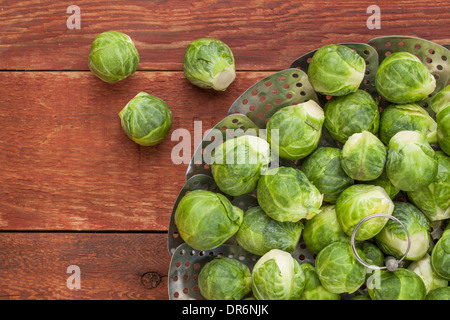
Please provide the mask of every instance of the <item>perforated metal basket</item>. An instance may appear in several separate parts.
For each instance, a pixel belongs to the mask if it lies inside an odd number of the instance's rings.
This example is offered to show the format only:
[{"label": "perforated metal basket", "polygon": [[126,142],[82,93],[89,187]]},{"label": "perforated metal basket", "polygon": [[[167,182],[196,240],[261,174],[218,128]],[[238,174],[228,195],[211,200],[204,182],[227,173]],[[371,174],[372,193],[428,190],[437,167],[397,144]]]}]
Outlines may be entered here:
[{"label": "perforated metal basket", "polygon": [[[223,140],[235,137],[236,133],[245,134],[249,129],[257,131],[266,127],[266,123],[275,112],[284,107],[297,104],[311,99],[323,106],[330,97],[323,96],[315,92],[308,80],[307,73],[309,62],[316,49],[296,59],[288,69],[277,72],[259,81],[245,91],[231,106],[227,116],[218,123],[204,138],[195,151],[186,173],[186,181],[175,202],[170,221],[168,237],[168,249],[172,257],[169,269],[169,279],[168,284],[169,298],[175,300],[202,299],[197,282],[198,274],[203,266],[215,257],[224,256],[235,258],[252,268],[259,257],[247,252],[237,244],[233,237],[216,249],[205,251],[196,250],[187,245],[179,235],[174,219],[174,215],[178,204],[184,195],[193,190],[201,189],[220,192],[211,175],[211,171],[204,155],[212,152],[208,146],[220,135]],[[407,51],[416,55],[425,64],[436,79],[436,90],[426,99],[418,103],[434,117],[434,113],[428,106],[429,99],[448,84],[450,76],[450,45],[442,46],[426,40],[412,37],[395,36],[375,38],[366,43],[343,43],[356,51],[366,60],[366,74],[360,87],[373,95],[379,103],[382,110],[388,103],[375,91],[375,76],[379,63],[392,52]],[[237,197],[228,197],[233,204],[244,210],[258,205],[255,192]],[[292,255],[298,262],[314,264],[315,257],[306,247],[301,238],[298,245]],[[342,147],[330,136],[324,126],[319,146]],[[432,245],[439,239],[442,233],[442,226],[440,222],[433,222]],[[279,165],[298,167],[299,163],[280,159]],[[356,294],[367,292],[363,286]],[[353,295],[342,295],[344,299]],[[232,132],[235,136],[228,136]]]}]

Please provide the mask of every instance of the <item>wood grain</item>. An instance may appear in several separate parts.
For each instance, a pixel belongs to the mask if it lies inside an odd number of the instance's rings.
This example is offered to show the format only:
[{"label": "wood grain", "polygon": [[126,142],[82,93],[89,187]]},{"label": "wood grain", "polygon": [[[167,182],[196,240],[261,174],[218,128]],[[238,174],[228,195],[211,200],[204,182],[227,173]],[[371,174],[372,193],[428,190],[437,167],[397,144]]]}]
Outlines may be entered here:
[{"label": "wood grain", "polygon": [[[192,139],[187,140],[193,153],[193,122],[202,120],[203,132],[209,129],[226,116],[229,107],[240,94],[255,82],[263,78],[268,73],[252,72],[238,73],[237,79],[226,92],[202,90],[188,83],[181,72],[139,72],[120,83],[112,85],[104,83],[88,72],[1,72],[0,77],[0,157],[0,229],[7,230],[142,230],[167,231],[172,208],[178,194],[185,181],[186,164],[175,165],[171,158],[172,148],[181,141],[171,141],[172,131],[182,128],[192,133]],[[127,138],[121,127],[118,112],[140,91],[145,91],[166,101],[172,110],[174,121],[166,140],[154,147],[142,147]],[[192,157],[186,154],[186,161]]]},{"label": "wood grain", "polygon": [[[91,42],[99,33],[113,29],[129,34],[135,42],[141,57],[139,70],[181,70],[185,48],[193,40],[200,37],[214,37],[225,41],[234,52],[238,70],[279,70],[287,68],[297,57],[322,45],[337,42],[366,42],[375,37],[389,35],[417,36],[441,44],[450,43],[448,28],[450,21],[450,2],[446,0],[424,1],[390,1],[354,0],[337,2],[329,0],[308,1],[264,0],[215,0],[197,1],[193,0],[117,1],[25,1],[5,0],[0,6],[0,70],[87,70],[87,58]],[[66,21],[70,14],[66,13],[67,6],[77,4],[81,11],[81,29],[67,30]],[[366,13],[367,7],[374,4],[380,5],[381,13],[381,29],[368,30],[366,23],[370,15]]]},{"label": "wood grain", "polygon": [[[0,300],[13,299],[13,300],[78,299],[126,300],[133,299],[168,299],[167,287],[168,283],[167,277],[170,258],[166,248],[166,235],[138,233],[128,234],[63,233],[0,233]],[[72,274],[67,272],[67,268],[72,265],[78,266],[80,271],[80,289],[68,289],[67,280]],[[150,273],[159,276],[160,282],[155,281],[155,288],[145,282],[146,276]]]}]

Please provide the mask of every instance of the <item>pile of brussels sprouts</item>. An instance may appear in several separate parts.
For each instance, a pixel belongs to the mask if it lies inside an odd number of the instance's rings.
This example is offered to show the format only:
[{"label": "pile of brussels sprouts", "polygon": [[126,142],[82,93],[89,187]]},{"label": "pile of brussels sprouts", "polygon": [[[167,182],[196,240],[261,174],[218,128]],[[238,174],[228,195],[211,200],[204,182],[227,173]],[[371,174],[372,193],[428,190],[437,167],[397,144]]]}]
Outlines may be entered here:
[{"label": "pile of brussels sprouts", "polygon": [[[416,56],[407,52],[392,53],[381,62],[376,74],[376,87],[379,97],[359,89],[365,73],[366,62],[357,52],[343,45],[326,45],[316,51],[309,64],[308,78],[316,93],[328,96],[327,102],[322,106],[312,100],[279,109],[267,122],[267,140],[251,135],[243,135],[225,141],[213,150],[210,168],[212,176],[220,191],[194,190],[182,197],[175,211],[175,221],[180,237],[195,250],[212,250],[232,239],[246,251],[259,257],[251,269],[238,259],[220,256],[206,263],[198,275],[199,292],[205,299],[337,300],[341,299],[398,300],[450,299],[450,149],[450,86],[445,87],[428,102],[437,119],[416,103],[429,97],[436,89],[436,79]],[[367,220],[355,233],[355,250],[364,261],[373,266],[384,267],[388,259],[404,259],[397,270],[367,268],[357,260],[352,250],[350,238],[361,219],[380,213],[397,218],[403,225],[394,220],[378,217]],[[298,245],[301,237],[307,250],[315,255],[314,265],[295,259],[292,254]],[[232,204],[231,198],[249,194],[256,197],[258,205],[244,210]],[[339,147],[319,146],[324,129],[338,142]],[[431,236],[432,226],[440,225],[444,232],[437,242]],[[276,167],[270,165],[277,157],[289,164]],[[274,155],[270,146],[277,143],[278,154]],[[380,100],[389,102],[381,111]],[[275,140],[269,132],[279,130]],[[410,247],[407,252],[409,235]]]}]

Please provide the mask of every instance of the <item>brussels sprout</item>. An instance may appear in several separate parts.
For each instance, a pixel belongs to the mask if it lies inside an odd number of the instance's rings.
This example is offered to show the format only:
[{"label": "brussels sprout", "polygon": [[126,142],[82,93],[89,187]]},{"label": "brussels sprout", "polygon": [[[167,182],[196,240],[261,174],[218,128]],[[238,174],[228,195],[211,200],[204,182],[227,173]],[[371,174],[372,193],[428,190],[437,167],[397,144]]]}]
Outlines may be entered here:
[{"label": "brussels sprout", "polygon": [[427,294],[432,290],[442,287],[448,287],[448,280],[442,278],[436,274],[432,268],[431,263],[430,255],[426,254],[421,260],[412,262],[408,267],[408,269],[413,271],[421,277],[425,285]]},{"label": "brussels sprout", "polygon": [[445,152],[446,154],[450,156],[450,105],[440,110],[440,112],[436,115],[437,127],[437,141],[441,150]]},{"label": "brussels sprout", "polygon": [[172,114],[167,104],[161,99],[144,92],[139,92],[134,98],[130,100],[124,108],[120,111],[119,116],[121,120],[121,124],[124,131],[128,137],[137,143],[143,146],[152,146],[158,144],[164,140],[168,133],[172,125]]},{"label": "brussels sprout", "polygon": [[319,212],[323,197],[318,190],[307,178],[300,170],[290,167],[281,167],[268,170],[260,179],[257,188],[257,195],[258,203],[267,215],[278,221],[285,222],[285,221],[296,222],[303,218],[310,219]]},{"label": "brussels sprout", "polygon": [[234,206],[224,195],[205,190],[193,190],[183,197],[179,203],[175,213],[175,221],[181,238],[189,245],[197,250],[211,250],[221,245],[238,231],[243,219],[243,211],[239,208]]},{"label": "brussels sprout", "polygon": [[[354,229],[359,222],[366,217],[373,214],[384,214],[391,215],[394,209],[394,203],[386,192],[382,187],[363,184],[356,184],[344,190],[338,198],[336,204],[336,211],[339,224],[343,230],[348,236],[352,235]],[[354,238],[361,241],[367,240],[375,236],[385,225],[388,219],[383,217],[379,217],[370,219],[360,226]]]},{"label": "brussels sprout", "polygon": [[303,241],[309,251],[315,254],[319,253],[325,247],[334,242],[343,242],[350,243],[350,239],[342,230],[337,220],[335,206],[333,205],[322,206],[319,213],[311,219],[306,221],[303,233]]},{"label": "brussels sprout", "polygon": [[272,249],[261,257],[256,263],[252,272],[252,290],[256,299],[261,300],[298,300],[301,296],[305,287],[305,275],[299,263],[288,253],[284,251],[276,249]]},{"label": "brussels sprout", "polygon": [[[402,222],[408,231],[411,241],[410,250],[404,259],[416,261],[422,259],[429,249],[429,244],[431,239],[430,234],[430,222],[422,212],[413,205],[409,203],[396,201],[394,204],[394,210],[392,215]],[[389,220],[384,227],[375,237],[377,243],[379,248],[388,255],[392,255],[399,259],[405,254],[408,244],[408,238],[404,229],[401,224],[393,220]]]},{"label": "brussels sprout", "polygon": [[417,131],[400,131],[391,138],[389,145],[386,166],[386,172],[389,179],[394,186],[404,191],[416,191],[429,185],[435,178],[437,174],[438,166],[437,158],[434,151],[426,139],[425,135]]},{"label": "brussels sprout", "polygon": [[378,134],[380,117],[379,110],[377,104],[370,94],[360,89],[354,93],[341,97],[335,97],[326,102],[324,108],[325,118],[324,125],[334,139],[344,144],[346,141],[352,134],[361,132],[365,130],[374,134]]},{"label": "brussels sprout", "polygon": [[385,167],[381,175],[377,179],[369,181],[360,181],[361,183],[379,186],[385,189],[385,190],[391,199],[393,199],[397,196],[400,191],[400,189],[396,188],[390,181],[386,173],[386,167]]},{"label": "brussels sprout", "polygon": [[367,282],[368,292],[372,300],[424,300],[426,295],[426,290],[425,285],[421,278],[417,274],[410,270],[402,268],[398,268],[396,271],[380,270],[375,270],[371,280]]},{"label": "brussels sprout", "polygon": [[350,300],[371,300],[370,295],[368,294],[358,294],[360,295],[356,295],[350,298]]},{"label": "brussels sprout", "polygon": [[270,145],[263,139],[255,136],[245,135],[236,138],[227,140],[223,143],[216,147],[212,155],[211,164],[211,171],[215,181],[220,190],[225,193],[232,196],[239,196],[253,191],[256,187],[260,177],[268,167],[270,160]]},{"label": "brussels sprout", "polygon": [[280,157],[289,160],[297,160],[305,157],[316,149],[320,140],[322,127],[324,120],[324,113],[321,107],[313,100],[308,101],[297,105],[284,107],[276,112],[269,120],[267,124],[267,138],[269,143],[273,145],[272,130],[278,130],[278,148]]},{"label": "brussels sprout", "polygon": [[450,286],[446,286],[448,287],[443,287],[434,289],[430,291],[427,295],[425,300],[450,300]]},{"label": "brussels sprout", "polygon": [[364,253],[365,259],[364,257],[364,261],[371,265],[377,266],[380,267],[384,267],[385,263],[384,255],[382,251],[374,244],[372,242],[366,241],[359,241],[355,243],[355,247]]},{"label": "brussels sprout", "polygon": [[339,194],[349,186],[353,185],[354,180],[347,175],[342,168],[340,158],[342,149],[329,147],[319,147],[303,161],[301,170],[307,177],[317,188],[324,196],[324,201],[330,203],[335,203]]},{"label": "brussels sprout", "polygon": [[[324,288],[330,292],[339,294],[346,293],[352,293],[359,289],[364,284],[366,277],[366,268],[358,262],[353,253],[350,244],[339,242],[335,242],[322,249],[317,256],[315,263],[316,271],[321,282]],[[361,257],[365,255],[358,249],[356,249]]]},{"label": "brussels sprout", "polygon": [[379,94],[392,103],[404,104],[423,100],[436,89],[436,81],[430,72],[415,55],[408,52],[395,52],[384,59],[381,63],[376,73],[375,85]]},{"label": "brussels sprout", "polygon": [[249,268],[244,264],[238,260],[226,257],[216,257],[205,265],[201,270],[198,276],[198,285],[200,292],[205,299],[210,300],[240,300],[246,296],[251,290],[251,273]]},{"label": "brussels sprout", "polygon": [[440,151],[436,152],[438,164],[438,172],[434,181],[427,186],[420,189],[421,190],[407,192],[408,197],[427,217],[431,221],[436,221],[450,218],[450,158]]},{"label": "brussels sprout", "polygon": [[431,263],[434,271],[441,277],[449,281],[450,281],[450,223],[434,247],[431,254]]},{"label": "brussels sprout", "polygon": [[305,275],[305,287],[303,293],[300,298],[300,300],[341,300],[341,296],[338,294],[329,292],[323,287],[315,270],[314,266],[308,263],[304,263],[300,265]]},{"label": "brussels sprout", "polygon": [[139,61],[139,54],[135,47],[133,42],[129,36],[123,33],[115,31],[108,31],[98,35],[92,43],[88,60],[88,65],[91,72],[103,81],[111,83],[124,79],[134,73],[137,69]]},{"label": "brussels sprout", "polygon": [[416,104],[411,104],[397,105],[391,104],[384,109],[381,113],[380,122],[380,128],[379,133],[381,141],[387,145],[388,145],[390,140],[397,132],[409,130],[410,131],[419,131],[426,135],[427,139],[430,144],[435,144],[437,141],[436,130],[437,132],[437,125],[435,121],[426,110]]},{"label": "brussels sprout", "polygon": [[303,229],[303,224],[300,222],[283,222],[277,221],[271,218],[259,207],[252,207],[244,213],[243,221],[238,231],[235,235],[237,243],[248,252],[258,255],[263,255],[272,249],[277,249],[289,252],[294,251],[297,245]]},{"label": "brussels sprout", "polygon": [[209,38],[200,38],[190,43],[185,52],[183,62],[183,68],[185,77],[193,84],[199,87],[208,89],[211,88],[215,90],[222,91],[226,90],[236,77],[235,68],[235,62],[233,54],[230,48],[221,40]]},{"label": "brussels sprout", "polygon": [[443,88],[443,89],[433,96],[429,102],[429,107],[437,114],[441,110],[442,110],[447,107],[450,106],[450,84]]},{"label": "brussels sprout", "polygon": [[341,164],[343,169],[350,178],[361,181],[368,181],[376,179],[382,174],[385,165],[387,153],[386,148],[380,140],[375,135],[368,131],[364,131],[361,133],[356,133],[350,136],[343,146],[341,156]]},{"label": "brussels sprout", "polygon": [[310,62],[308,69],[308,78],[315,91],[324,95],[341,96],[354,92],[358,89],[364,77],[366,64],[364,60],[358,53],[343,45],[331,44],[322,47],[315,52]]}]

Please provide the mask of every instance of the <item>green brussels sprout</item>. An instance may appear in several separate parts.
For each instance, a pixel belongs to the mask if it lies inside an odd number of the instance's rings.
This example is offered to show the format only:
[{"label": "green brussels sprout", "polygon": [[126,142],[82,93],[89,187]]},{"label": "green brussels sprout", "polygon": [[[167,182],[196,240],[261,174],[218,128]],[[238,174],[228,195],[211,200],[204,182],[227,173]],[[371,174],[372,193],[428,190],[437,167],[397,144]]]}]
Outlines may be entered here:
[{"label": "green brussels sprout", "polygon": [[[430,223],[424,214],[411,203],[395,201],[392,216],[401,221],[408,231],[411,241],[410,250],[404,259],[415,261],[422,259],[430,247],[429,245],[431,240],[430,233],[431,228]],[[384,227],[375,237],[378,247],[385,253],[393,256],[399,259],[405,254],[408,244],[408,237],[404,229],[401,224],[393,220],[389,220]]]},{"label": "green brussels sprout", "polygon": [[342,230],[337,220],[335,205],[322,206],[319,213],[309,220],[305,221],[305,227],[303,233],[303,241],[309,251],[315,254],[317,254],[325,247],[334,242],[343,242],[350,243],[350,239]]},{"label": "green brussels sprout", "polygon": [[450,281],[450,223],[444,232],[441,237],[435,245],[431,253],[431,263],[434,271],[441,277],[449,281]]},{"label": "green brussels sprout", "polygon": [[263,255],[272,249],[277,249],[289,252],[294,251],[298,243],[304,226],[301,222],[283,222],[277,221],[271,218],[259,207],[254,207],[247,210],[244,214],[243,222],[235,236],[237,243],[248,252],[258,255]]},{"label": "green brussels sprout", "polygon": [[229,139],[215,148],[212,155],[211,164],[211,169],[212,175],[217,185],[222,192],[231,196],[239,196],[253,191],[256,187],[260,176],[267,170],[270,160],[270,146],[264,139],[250,135],[244,135],[233,139]]},{"label": "green brussels sprout", "polygon": [[386,167],[385,167],[381,175],[377,179],[369,181],[360,181],[360,183],[379,186],[385,189],[385,190],[391,199],[393,199],[397,196],[400,191],[400,189],[399,189],[392,184],[389,179],[386,172]]},{"label": "green brussels sprout", "polygon": [[447,86],[437,93],[430,99],[429,103],[429,107],[437,114],[441,110],[442,110],[447,107],[450,106],[450,85],[447,85]]},{"label": "green brussels sprout", "polygon": [[181,237],[188,245],[197,250],[211,250],[221,245],[237,232],[243,220],[243,211],[239,208],[233,205],[224,195],[205,190],[195,190],[190,192],[181,199],[175,212],[175,222]]},{"label": "green brussels sprout", "polygon": [[381,113],[380,120],[380,126],[379,133],[381,141],[387,145],[388,145],[391,138],[398,132],[407,130],[412,131],[419,131],[426,135],[428,141],[431,145],[437,143],[437,125],[435,121],[426,110],[416,104],[411,104],[397,105],[391,104],[384,109]]},{"label": "green brussels sprout", "polygon": [[134,73],[137,69],[139,61],[139,54],[135,47],[133,42],[129,36],[123,33],[115,31],[108,31],[98,35],[92,43],[88,59],[88,66],[92,73],[105,82],[113,83],[124,79]]},{"label": "green brussels sprout", "polygon": [[166,103],[161,99],[144,92],[139,92],[134,98],[130,100],[124,108],[120,111],[119,116],[121,120],[121,124],[124,131],[128,137],[140,145],[145,146],[152,146],[160,143],[164,140],[172,126],[172,114],[170,109]]},{"label": "green brussels sprout", "polygon": [[434,181],[427,186],[420,189],[421,190],[407,192],[409,200],[415,204],[427,217],[431,221],[445,220],[450,218],[450,158],[440,151],[436,151],[436,153],[438,164],[438,172]]},{"label": "green brussels sprout", "polygon": [[305,287],[303,292],[299,300],[341,300],[341,296],[338,294],[329,292],[323,287],[315,270],[315,267],[308,263],[304,263],[300,265],[305,275]]},{"label": "green brussels sprout", "polygon": [[387,153],[386,147],[383,144],[375,135],[368,131],[362,131],[364,132],[352,134],[345,143],[342,149],[341,158],[341,164],[343,169],[348,176],[356,180],[363,181],[370,181],[380,177],[384,169]]},{"label": "green brussels sprout", "polygon": [[313,100],[308,101],[297,105],[284,107],[276,112],[269,120],[266,127],[267,133],[267,139],[270,144],[275,143],[272,137],[272,130],[278,130],[278,146],[279,156],[284,159],[293,160],[297,160],[307,156],[317,148],[321,135],[322,127],[324,120],[324,113],[321,107]]},{"label": "green brussels sprout", "polygon": [[437,127],[437,141],[441,150],[450,156],[450,105],[440,110],[440,112],[436,115]]},{"label": "green brussels sprout", "polygon": [[430,291],[427,295],[425,300],[450,300],[450,286],[446,286],[448,287],[443,287],[434,289]]},{"label": "green brussels sprout", "polygon": [[305,275],[299,263],[288,253],[284,251],[276,249],[272,249],[257,260],[252,272],[252,292],[256,299],[261,300],[298,300],[301,296],[305,287]]},{"label": "green brussels sprout", "polygon": [[[344,232],[349,236],[351,236],[356,225],[364,218],[373,214],[384,214],[391,215],[394,209],[394,203],[384,189],[378,186],[362,184],[356,184],[344,190],[338,198],[336,204],[336,213],[339,224]],[[355,239],[360,241],[367,240],[374,237],[385,225],[388,219],[383,217],[376,217],[368,220],[363,224],[359,228],[355,235]]]},{"label": "green brussels sprout", "polygon": [[201,88],[207,89],[211,88],[215,90],[222,91],[226,90],[236,77],[234,56],[230,48],[221,40],[209,38],[200,38],[190,43],[185,52],[183,62],[183,68],[185,77],[193,84]]},{"label": "green brussels sprout", "polygon": [[302,162],[301,170],[307,177],[317,188],[324,196],[324,201],[330,203],[335,203],[340,193],[348,187],[354,184],[354,180],[347,175],[342,168],[340,158],[342,149],[329,147],[319,147]]},{"label": "green brussels sprout", "polygon": [[[339,294],[346,293],[352,293],[359,289],[364,284],[366,277],[366,267],[359,263],[352,251],[350,244],[339,242],[334,242],[329,245],[320,251],[316,258],[315,267],[320,281],[324,288],[330,292]],[[356,249],[361,257],[365,255],[358,249]]]},{"label": "green brussels sprout", "polygon": [[257,188],[257,197],[259,205],[269,217],[278,221],[285,222],[285,221],[296,222],[303,218],[310,219],[317,214],[322,203],[323,197],[318,190],[307,178],[300,170],[290,167],[280,167],[268,170],[259,180]]},{"label": "green brussels sprout", "polygon": [[427,253],[422,259],[417,261],[413,261],[408,267],[408,269],[413,271],[421,277],[425,285],[427,294],[432,290],[442,287],[448,287],[448,280],[444,279],[435,273],[431,265],[431,259],[429,254]]},{"label": "green brussels sprout", "polygon": [[436,177],[438,169],[438,164],[436,155],[434,151],[423,134],[417,131],[400,131],[391,138],[389,145],[386,166],[386,172],[389,179],[393,185],[403,191],[416,191],[429,185]]},{"label": "green brussels sprout", "polygon": [[249,268],[244,264],[238,260],[226,257],[216,257],[205,265],[201,270],[198,276],[198,287],[202,296],[208,300],[242,300],[251,290],[251,273]]},{"label": "green brussels sprout", "polygon": [[402,268],[398,268],[396,271],[380,270],[375,270],[370,281],[367,282],[368,292],[372,300],[424,300],[426,295],[426,290],[425,285],[421,278],[414,272],[410,270]]},{"label": "green brussels sprout", "polygon": [[350,298],[349,300],[373,300],[371,299],[369,294],[358,294],[360,295],[356,295]]},{"label": "green brussels sprout", "polygon": [[423,100],[435,90],[436,86],[436,81],[430,72],[415,55],[408,52],[395,52],[384,59],[381,63],[376,73],[375,83],[378,93],[387,100],[393,103],[404,104]]},{"label": "green brussels sprout", "polygon": [[349,137],[355,133],[361,132],[365,130],[377,135],[379,129],[380,113],[376,102],[370,94],[362,90],[358,89],[356,92],[345,96],[332,98],[326,102],[324,108],[325,118],[324,125],[334,139],[342,143],[345,143]]},{"label": "green brussels sprout", "polygon": [[377,266],[380,267],[384,267],[385,265],[385,261],[383,252],[374,244],[372,242],[366,241],[358,241],[355,243],[355,247],[364,253],[365,258],[364,261],[371,265]]},{"label": "green brussels sprout", "polygon": [[363,58],[355,51],[346,46],[337,44],[331,44],[322,47],[315,52],[308,67],[308,77],[311,84],[315,91],[323,95],[342,96],[356,91],[359,87],[364,77],[365,73],[366,64]]}]

